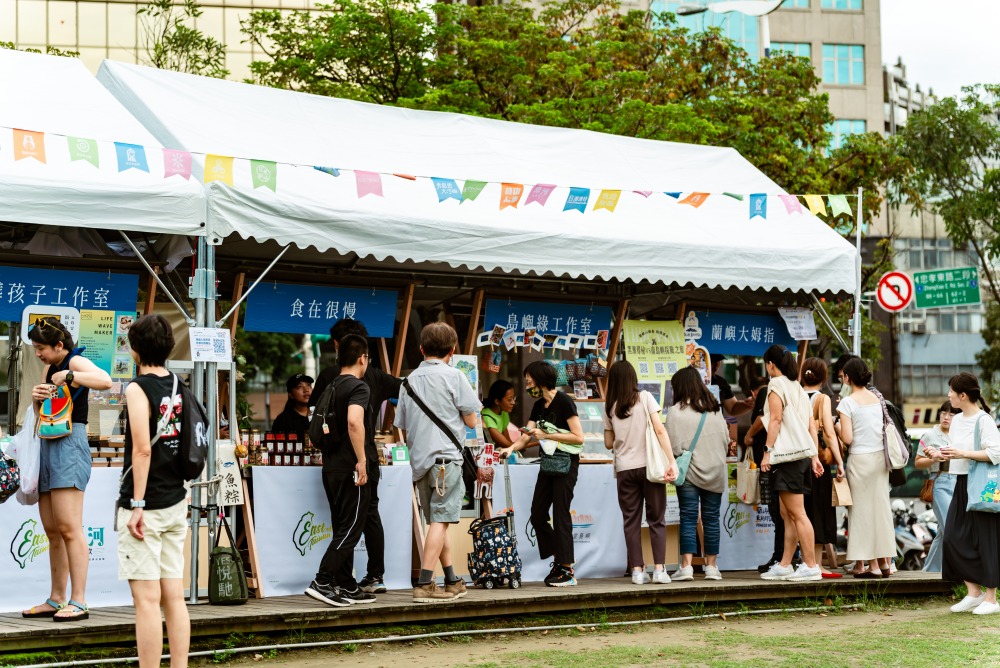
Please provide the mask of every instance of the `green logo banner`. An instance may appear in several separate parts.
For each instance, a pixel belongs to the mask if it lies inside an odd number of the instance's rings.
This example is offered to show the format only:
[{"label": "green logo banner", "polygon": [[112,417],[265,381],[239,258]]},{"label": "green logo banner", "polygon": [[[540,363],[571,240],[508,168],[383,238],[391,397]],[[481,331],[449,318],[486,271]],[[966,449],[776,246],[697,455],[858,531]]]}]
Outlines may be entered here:
[{"label": "green logo banner", "polygon": [[82,160],[90,163],[95,167],[99,167],[99,155],[97,142],[91,139],[68,137],[68,143],[71,162],[72,161]]},{"label": "green logo banner", "polygon": [[261,186],[267,187],[276,193],[277,168],[275,161],[251,160],[252,187],[255,189]]}]

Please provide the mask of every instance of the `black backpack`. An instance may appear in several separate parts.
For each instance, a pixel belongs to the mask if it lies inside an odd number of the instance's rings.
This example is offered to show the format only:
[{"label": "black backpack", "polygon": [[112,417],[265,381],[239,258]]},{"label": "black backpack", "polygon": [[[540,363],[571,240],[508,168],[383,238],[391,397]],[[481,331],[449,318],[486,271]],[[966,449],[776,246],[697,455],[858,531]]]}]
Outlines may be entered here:
[{"label": "black backpack", "polygon": [[336,397],[336,388],[340,379],[339,376],[325,388],[316,403],[314,413],[309,423],[308,432],[311,443],[324,451],[332,450],[340,443],[340,436],[337,424],[338,423],[334,401]]},{"label": "black backpack", "polygon": [[209,419],[205,407],[185,384],[179,383],[182,400],[182,421],[180,451],[180,465],[185,480],[191,481],[200,477],[204,469],[208,454]]}]

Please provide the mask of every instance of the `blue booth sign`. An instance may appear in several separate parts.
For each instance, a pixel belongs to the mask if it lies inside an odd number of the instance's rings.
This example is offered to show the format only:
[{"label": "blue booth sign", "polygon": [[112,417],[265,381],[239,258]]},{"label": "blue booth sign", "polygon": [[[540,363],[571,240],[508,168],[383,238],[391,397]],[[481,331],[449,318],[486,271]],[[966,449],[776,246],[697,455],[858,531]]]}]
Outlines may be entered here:
[{"label": "blue booth sign", "polygon": [[711,354],[736,355],[752,355],[760,358],[770,345],[781,344],[793,352],[797,350],[798,342],[789,334],[786,324],[780,315],[757,315],[696,311],[688,311],[684,321],[685,339],[695,341],[706,348]]},{"label": "blue booth sign", "polygon": [[598,331],[610,329],[613,317],[612,308],[605,306],[578,305],[543,302],[496,300],[486,300],[486,312],[482,330],[490,330],[496,325],[501,325],[508,330],[519,331],[534,329],[541,335],[596,335]]},{"label": "blue booth sign", "polygon": [[26,268],[22,267],[0,266],[0,321],[21,321],[25,307],[35,305],[71,307],[80,310],[103,310],[135,313],[138,293],[138,276],[131,274]]},{"label": "blue booth sign", "polygon": [[329,334],[330,327],[341,318],[351,318],[364,324],[372,338],[391,338],[394,334],[397,303],[396,291],[358,289],[292,284],[269,284],[263,283],[248,295],[244,327],[245,331],[262,331],[279,333],[310,334]]}]

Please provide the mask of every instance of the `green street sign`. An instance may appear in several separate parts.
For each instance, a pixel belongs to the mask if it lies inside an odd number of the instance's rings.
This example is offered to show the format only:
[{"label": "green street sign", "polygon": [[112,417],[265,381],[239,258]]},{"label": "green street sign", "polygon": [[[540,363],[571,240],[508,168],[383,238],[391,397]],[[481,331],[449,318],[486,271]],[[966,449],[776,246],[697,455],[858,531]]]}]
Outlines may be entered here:
[{"label": "green street sign", "polygon": [[978,304],[981,303],[978,267],[966,267],[945,270],[913,272],[916,308],[931,308]]}]

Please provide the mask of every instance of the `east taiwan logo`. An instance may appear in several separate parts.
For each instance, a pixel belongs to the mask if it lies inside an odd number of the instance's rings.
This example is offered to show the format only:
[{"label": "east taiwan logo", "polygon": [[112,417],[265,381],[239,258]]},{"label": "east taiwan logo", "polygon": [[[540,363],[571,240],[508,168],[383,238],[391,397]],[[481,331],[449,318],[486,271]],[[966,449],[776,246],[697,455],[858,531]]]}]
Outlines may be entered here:
[{"label": "east taiwan logo", "polygon": [[49,545],[48,539],[44,532],[39,530],[38,522],[33,519],[28,519],[21,526],[11,542],[10,551],[14,559],[22,570],[42,555],[48,551]]},{"label": "east taiwan logo", "polygon": [[304,556],[318,544],[324,541],[332,538],[332,527],[322,522],[315,522],[315,515],[311,512],[306,512],[301,516],[299,521],[296,526],[292,536],[293,544],[300,555]]}]

